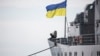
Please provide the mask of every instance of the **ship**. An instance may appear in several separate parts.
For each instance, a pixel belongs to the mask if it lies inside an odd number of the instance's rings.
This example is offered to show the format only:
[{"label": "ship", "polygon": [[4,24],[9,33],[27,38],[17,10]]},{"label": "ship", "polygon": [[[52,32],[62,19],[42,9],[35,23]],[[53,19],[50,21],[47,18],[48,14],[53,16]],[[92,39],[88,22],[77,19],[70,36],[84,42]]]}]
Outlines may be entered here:
[{"label": "ship", "polygon": [[48,40],[49,46],[52,47],[54,47],[50,49],[51,53],[52,56],[100,56],[100,0],[95,0],[93,3],[89,4],[85,7],[84,11],[77,14],[74,21],[70,22],[70,26],[68,28],[68,35],[67,37],[63,37],[59,38],[57,36],[57,31],[54,31],[54,33],[50,33],[50,37],[51,36]]}]

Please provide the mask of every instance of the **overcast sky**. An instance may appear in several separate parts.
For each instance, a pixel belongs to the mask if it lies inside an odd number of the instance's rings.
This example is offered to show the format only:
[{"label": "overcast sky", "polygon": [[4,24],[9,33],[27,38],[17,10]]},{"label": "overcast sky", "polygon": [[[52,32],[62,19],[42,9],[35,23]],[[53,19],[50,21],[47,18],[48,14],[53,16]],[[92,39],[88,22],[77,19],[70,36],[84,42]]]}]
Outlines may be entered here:
[{"label": "overcast sky", "polygon": [[[55,17],[52,19],[50,19],[46,18],[46,10],[45,8],[47,5],[54,4],[64,1],[65,0],[0,0],[0,56],[26,56],[30,54],[44,49],[49,47],[47,39],[51,36],[49,34],[55,30],[57,30],[58,34],[58,37],[63,37],[64,33],[63,34],[64,30],[64,17]],[[84,11],[85,6],[88,4],[93,2],[93,0],[68,0],[67,9],[67,16],[68,22],[69,22],[73,21],[77,13],[79,13],[83,11]],[[41,53],[35,56],[51,56],[49,49],[48,51]]]}]

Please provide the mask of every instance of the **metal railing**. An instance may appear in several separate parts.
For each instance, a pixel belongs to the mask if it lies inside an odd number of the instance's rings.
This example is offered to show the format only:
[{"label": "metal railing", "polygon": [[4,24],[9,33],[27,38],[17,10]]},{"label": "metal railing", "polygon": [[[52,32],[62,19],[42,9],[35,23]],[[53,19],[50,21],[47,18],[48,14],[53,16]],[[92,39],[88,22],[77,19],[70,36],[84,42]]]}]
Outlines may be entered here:
[{"label": "metal railing", "polygon": [[50,40],[57,43],[68,45],[95,45],[95,35],[93,34],[83,34],[85,35],[77,36],[73,36],[66,38],[57,38],[53,39],[51,38]]}]

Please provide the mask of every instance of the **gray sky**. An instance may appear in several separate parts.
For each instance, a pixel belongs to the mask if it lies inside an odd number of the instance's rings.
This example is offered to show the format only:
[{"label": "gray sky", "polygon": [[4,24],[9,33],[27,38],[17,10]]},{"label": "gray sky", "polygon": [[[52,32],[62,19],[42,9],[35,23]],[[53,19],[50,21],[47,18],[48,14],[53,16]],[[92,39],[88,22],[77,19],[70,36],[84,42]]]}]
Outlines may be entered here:
[{"label": "gray sky", "polygon": [[[59,31],[58,32],[58,37],[63,37],[64,33],[63,34],[64,24],[63,26],[64,22],[64,17],[55,17],[52,19],[47,19],[45,15],[46,15],[46,11],[45,7],[50,4],[58,3],[64,0],[58,0],[60,1],[56,0],[0,0],[0,56],[26,56],[30,54],[41,50],[49,47],[47,39],[51,36],[48,35],[55,30]],[[68,22],[73,21],[75,17],[76,14],[81,12],[85,10],[84,9],[87,3],[88,4],[93,2],[93,0],[68,0],[67,13]],[[48,51],[41,53],[35,56],[51,56],[50,53],[49,49]]]}]

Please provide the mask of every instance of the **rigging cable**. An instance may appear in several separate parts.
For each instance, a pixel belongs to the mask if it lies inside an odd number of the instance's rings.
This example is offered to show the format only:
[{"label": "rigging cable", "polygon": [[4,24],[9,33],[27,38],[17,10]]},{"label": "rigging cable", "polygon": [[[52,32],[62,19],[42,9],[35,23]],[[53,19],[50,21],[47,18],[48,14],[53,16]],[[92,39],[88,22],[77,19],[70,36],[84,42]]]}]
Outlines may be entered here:
[{"label": "rigging cable", "polygon": [[53,46],[45,49],[32,54],[28,55],[29,56],[35,55],[42,52],[52,48],[56,46]]}]

